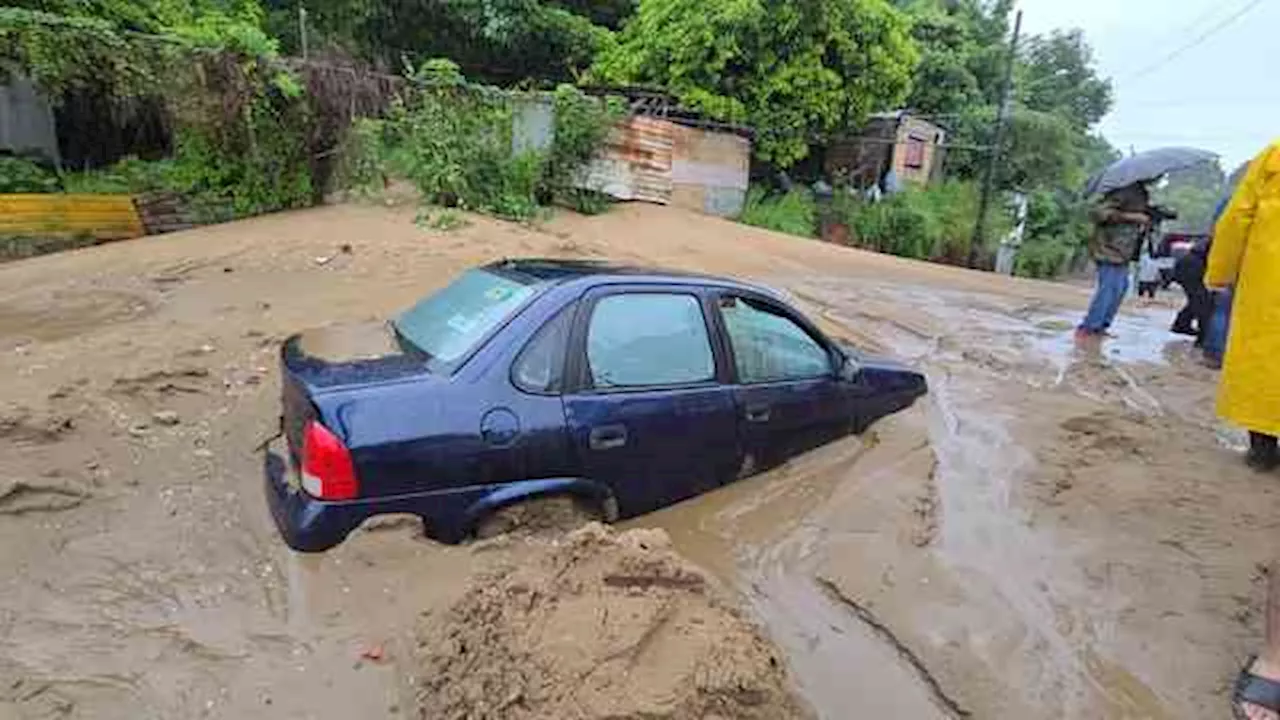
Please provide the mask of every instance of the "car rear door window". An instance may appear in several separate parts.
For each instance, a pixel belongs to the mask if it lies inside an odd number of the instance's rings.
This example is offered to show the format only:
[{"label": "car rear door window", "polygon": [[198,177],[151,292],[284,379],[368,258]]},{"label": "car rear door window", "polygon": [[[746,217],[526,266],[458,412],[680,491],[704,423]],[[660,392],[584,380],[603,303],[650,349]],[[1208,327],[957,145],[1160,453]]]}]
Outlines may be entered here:
[{"label": "car rear door window", "polygon": [[595,304],[588,329],[586,351],[590,384],[597,389],[690,385],[713,380],[715,376],[714,356],[701,305],[696,296],[684,294],[646,293],[627,293],[603,297]]},{"label": "car rear door window", "polygon": [[560,312],[540,329],[522,350],[513,367],[512,380],[517,387],[527,392],[539,394],[553,394],[561,391],[567,344],[572,325],[575,306],[571,305]]},{"label": "car rear door window", "polygon": [[818,378],[832,373],[832,364],[829,352],[800,325],[777,310],[764,303],[726,295],[719,303],[726,331],[729,337],[739,381],[746,384]]}]

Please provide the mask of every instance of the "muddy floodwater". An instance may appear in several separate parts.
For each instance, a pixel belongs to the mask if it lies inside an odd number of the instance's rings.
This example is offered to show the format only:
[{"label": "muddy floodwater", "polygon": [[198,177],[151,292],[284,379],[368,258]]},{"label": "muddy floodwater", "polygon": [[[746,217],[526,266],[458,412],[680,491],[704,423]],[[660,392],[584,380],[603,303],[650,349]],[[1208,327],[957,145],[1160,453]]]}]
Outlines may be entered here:
[{"label": "muddy floodwater", "polygon": [[1176,298],[1128,307],[1109,342],[1077,348],[1070,333],[1087,299],[1087,287],[1013,280],[867,254],[661,208],[625,207],[595,219],[565,215],[538,229],[483,220],[450,234],[427,233],[413,225],[413,209],[347,205],[263,218],[0,266],[0,718],[420,718],[411,626],[445,612],[473,579],[530,551],[518,542],[448,547],[425,541],[411,521],[376,522],[330,553],[307,557],[286,551],[264,511],[258,445],[272,435],[279,407],[275,353],[289,332],[330,322],[377,320],[414,301],[465,267],[500,256],[540,255],[609,258],[748,277],[787,292],[829,331],[865,349],[910,361],[927,373],[932,392],[910,409],[770,472],[625,524],[666,529],[680,555],[703,567],[777,647],[799,695],[822,718],[1199,718],[1224,716],[1230,678],[1261,635],[1262,565],[1276,557],[1280,478],[1250,474],[1240,460],[1243,438],[1212,415],[1214,373],[1200,365],[1188,340],[1167,334]]}]

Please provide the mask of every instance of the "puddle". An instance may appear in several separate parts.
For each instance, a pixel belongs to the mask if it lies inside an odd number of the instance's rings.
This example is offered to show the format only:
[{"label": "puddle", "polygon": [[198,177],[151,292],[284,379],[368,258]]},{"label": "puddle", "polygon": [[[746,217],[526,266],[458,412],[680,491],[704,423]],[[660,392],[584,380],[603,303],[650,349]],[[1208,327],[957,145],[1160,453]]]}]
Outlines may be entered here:
[{"label": "puddle", "polygon": [[1189,340],[1170,333],[1168,329],[1173,312],[1144,309],[1139,314],[1119,316],[1111,331],[1112,336],[1083,350],[1075,340],[1074,331],[1077,320],[1074,315],[1063,313],[1051,315],[1034,322],[1035,334],[1031,347],[1037,353],[1052,360],[1060,367],[1068,364],[1083,354],[1120,363],[1147,363],[1168,366],[1175,354],[1189,344]]}]

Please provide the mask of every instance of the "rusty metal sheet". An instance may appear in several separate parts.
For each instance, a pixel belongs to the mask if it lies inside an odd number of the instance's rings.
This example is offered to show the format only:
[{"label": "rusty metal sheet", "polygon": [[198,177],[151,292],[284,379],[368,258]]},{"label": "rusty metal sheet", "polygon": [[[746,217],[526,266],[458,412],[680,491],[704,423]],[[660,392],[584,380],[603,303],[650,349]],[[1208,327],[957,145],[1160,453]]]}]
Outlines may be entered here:
[{"label": "rusty metal sheet", "polygon": [[575,184],[577,187],[599,191],[620,199],[666,204],[670,202],[672,190],[672,138],[674,125],[668,121],[644,116],[633,116],[623,123],[616,125],[610,134],[603,151],[588,167]]}]

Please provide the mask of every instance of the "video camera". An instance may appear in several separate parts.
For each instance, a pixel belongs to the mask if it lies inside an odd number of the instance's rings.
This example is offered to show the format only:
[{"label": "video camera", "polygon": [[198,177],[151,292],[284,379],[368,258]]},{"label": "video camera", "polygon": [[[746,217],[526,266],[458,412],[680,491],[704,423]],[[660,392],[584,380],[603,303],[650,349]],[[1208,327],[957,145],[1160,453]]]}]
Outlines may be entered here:
[{"label": "video camera", "polygon": [[1174,220],[1178,219],[1178,214],[1176,210],[1160,205],[1149,205],[1143,212],[1151,218],[1153,226],[1162,222]]}]

